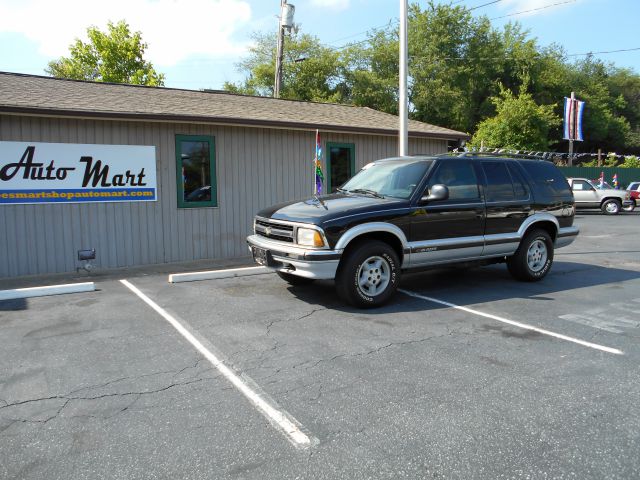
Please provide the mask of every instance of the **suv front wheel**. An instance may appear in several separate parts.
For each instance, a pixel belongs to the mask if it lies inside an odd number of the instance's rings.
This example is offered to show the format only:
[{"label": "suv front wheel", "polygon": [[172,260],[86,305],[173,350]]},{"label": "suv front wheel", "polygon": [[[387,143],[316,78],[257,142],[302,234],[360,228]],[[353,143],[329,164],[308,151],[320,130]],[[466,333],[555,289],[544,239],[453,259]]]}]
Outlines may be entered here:
[{"label": "suv front wheel", "polygon": [[536,229],[527,233],[513,256],[507,259],[507,264],[509,272],[517,279],[524,281],[537,281],[542,279],[549,271],[552,265],[554,256],[553,243],[551,238],[546,230]]},{"label": "suv front wheel", "polygon": [[336,276],[336,288],[339,295],[347,302],[357,307],[364,308],[370,308],[380,306],[390,299],[397,289],[400,278],[400,268],[398,256],[392,247],[381,241],[374,240],[362,243],[356,246],[344,256]]}]

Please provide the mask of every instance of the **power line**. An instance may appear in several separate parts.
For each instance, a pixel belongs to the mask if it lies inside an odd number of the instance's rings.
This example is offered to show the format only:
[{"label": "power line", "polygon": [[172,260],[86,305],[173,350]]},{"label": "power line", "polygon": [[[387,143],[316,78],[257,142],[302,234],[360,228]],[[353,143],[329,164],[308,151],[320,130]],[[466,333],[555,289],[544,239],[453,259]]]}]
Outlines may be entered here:
[{"label": "power line", "polygon": [[605,51],[593,52],[582,53],[572,54],[567,54],[566,56],[570,57],[579,56],[587,56],[599,54],[603,54],[616,53],[623,52],[636,51],[640,50],[640,47],[636,47],[634,48]]},{"label": "power line", "polygon": [[494,4],[504,0],[493,0],[493,1],[471,8],[468,9],[468,11],[472,11],[480,8]]},{"label": "power line", "polygon": [[330,45],[339,42],[346,39],[351,38],[367,33],[378,30],[385,27],[390,26],[394,24],[400,23],[398,19],[390,19],[389,22],[388,22],[383,25],[378,26],[369,28],[368,30],[357,33],[344,37],[336,39],[330,42],[326,42]]},{"label": "power line", "polygon": [[496,17],[491,18],[490,20],[494,20],[499,19],[510,17],[523,14],[541,10],[570,3],[575,3],[576,0],[570,0],[562,2],[548,5],[528,10],[518,12],[502,16]]}]

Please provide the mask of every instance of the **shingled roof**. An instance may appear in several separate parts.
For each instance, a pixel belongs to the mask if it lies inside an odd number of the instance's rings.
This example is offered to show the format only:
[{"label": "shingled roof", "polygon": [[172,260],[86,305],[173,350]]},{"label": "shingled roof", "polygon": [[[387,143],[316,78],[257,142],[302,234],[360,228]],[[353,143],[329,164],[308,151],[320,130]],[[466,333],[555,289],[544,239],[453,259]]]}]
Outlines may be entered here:
[{"label": "shingled roof", "polygon": [[[79,81],[4,72],[0,72],[0,112],[37,114],[91,118],[118,118],[146,120],[182,121],[203,123],[266,126],[283,128],[317,129],[361,133],[386,134],[397,134],[399,117],[364,107],[275,99],[271,98],[239,95],[215,91],[203,91]],[[467,134],[417,121],[409,120],[409,136],[452,139],[469,139]]]}]

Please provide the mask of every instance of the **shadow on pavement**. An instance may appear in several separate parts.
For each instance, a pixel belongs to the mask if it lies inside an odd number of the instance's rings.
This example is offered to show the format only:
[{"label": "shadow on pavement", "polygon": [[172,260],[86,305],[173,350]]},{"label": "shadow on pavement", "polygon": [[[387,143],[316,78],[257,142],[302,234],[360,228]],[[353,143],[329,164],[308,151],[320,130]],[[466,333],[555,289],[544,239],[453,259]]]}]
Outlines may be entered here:
[{"label": "shadow on pavement", "polygon": [[24,299],[2,300],[0,302],[0,311],[19,311],[27,309],[27,300],[23,298]]},{"label": "shadow on pavement", "polygon": [[[517,281],[511,277],[504,264],[468,269],[458,269],[450,268],[418,273],[404,273],[399,288],[451,302],[462,306],[516,298],[540,301],[557,301],[543,295],[554,294],[596,286],[613,289],[620,289],[619,283],[640,278],[640,272],[597,265],[559,261],[555,261],[551,271],[546,278],[539,282],[530,283]],[[347,305],[338,297],[333,281],[318,281],[308,285],[287,288],[294,296],[307,303],[338,311],[371,315],[383,315],[389,313],[424,311],[448,308],[442,305],[406,296],[399,292],[387,305],[379,308],[360,310]]]}]

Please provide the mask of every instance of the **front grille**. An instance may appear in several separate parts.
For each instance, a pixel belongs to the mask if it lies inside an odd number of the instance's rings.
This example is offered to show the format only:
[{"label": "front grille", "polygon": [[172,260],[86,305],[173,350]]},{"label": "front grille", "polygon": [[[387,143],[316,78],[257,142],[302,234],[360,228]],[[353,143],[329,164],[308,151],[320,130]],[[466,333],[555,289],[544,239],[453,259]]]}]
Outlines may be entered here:
[{"label": "front grille", "polygon": [[293,243],[294,239],[294,227],[291,225],[273,222],[262,218],[256,218],[255,223],[255,234],[267,238],[275,240]]}]

